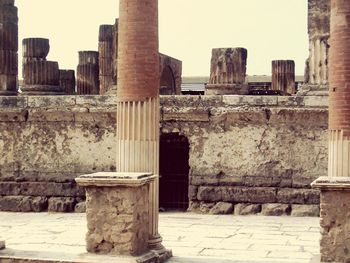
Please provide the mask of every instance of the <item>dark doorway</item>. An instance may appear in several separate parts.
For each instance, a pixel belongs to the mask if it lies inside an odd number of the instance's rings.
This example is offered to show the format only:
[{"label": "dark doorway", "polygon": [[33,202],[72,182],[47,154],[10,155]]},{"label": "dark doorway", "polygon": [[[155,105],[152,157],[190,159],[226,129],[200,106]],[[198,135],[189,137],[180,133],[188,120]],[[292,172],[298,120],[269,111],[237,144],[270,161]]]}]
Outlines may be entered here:
[{"label": "dark doorway", "polygon": [[160,207],[164,209],[171,209],[186,210],[188,206],[189,169],[189,143],[187,137],[176,134],[166,134],[160,136],[160,194],[159,198],[160,202]]}]

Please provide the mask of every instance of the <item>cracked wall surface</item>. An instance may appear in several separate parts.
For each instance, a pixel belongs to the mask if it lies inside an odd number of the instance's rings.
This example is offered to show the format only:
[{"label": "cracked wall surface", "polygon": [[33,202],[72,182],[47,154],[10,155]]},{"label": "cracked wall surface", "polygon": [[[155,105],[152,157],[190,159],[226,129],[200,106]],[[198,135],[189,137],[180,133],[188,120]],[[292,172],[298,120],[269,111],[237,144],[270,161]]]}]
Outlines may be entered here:
[{"label": "cracked wall surface", "polygon": [[[224,96],[161,96],[161,133],[178,133],[187,137],[190,144],[189,164],[190,168],[190,182],[189,189],[190,209],[203,212],[209,212],[221,202],[230,203],[240,208],[255,204],[254,211],[281,211],[288,214],[293,213],[293,206],[302,205],[317,211],[319,193],[308,186],[313,179],[327,174],[327,137],[328,97]],[[114,171],[116,159],[116,138],[115,133],[116,97],[110,96],[24,97],[0,97],[0,210],[25,211],[43,211],[47,210],[72,211],[85,200],[84,191],[76,186],[73,180],[77,175],[102,171]]]}]

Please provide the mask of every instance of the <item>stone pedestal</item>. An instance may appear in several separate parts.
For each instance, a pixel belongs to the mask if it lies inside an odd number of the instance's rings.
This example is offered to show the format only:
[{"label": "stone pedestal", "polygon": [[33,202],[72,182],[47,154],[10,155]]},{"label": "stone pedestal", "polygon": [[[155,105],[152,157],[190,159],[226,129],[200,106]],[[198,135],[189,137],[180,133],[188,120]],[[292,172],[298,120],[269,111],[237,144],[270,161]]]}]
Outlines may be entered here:
[{"label": "stone pedestal", "polygon": [[79,186],[85,187],[86,191],[86,211],[88,228],[88,232],[86,236],[87,252],[102,254],[110,254],[134,257],[134,261],[129,262],[160,262],[161,256],[154,251],[150,251],[148,246],[149,234],[149,215],[151,211],[149,202],[150,184],[158,177],[149,173],[120,173],[112,172],[106,173],[102,172],[88,175],[83,175],[76,179]]},{"label": "stone pedestal", "polygon": [[312,187],[321,190],[320,203],[321,212],[320,210],[321,239],[320,244],[321,262],[350,262],[350,238],[349,234],[350,228],[350,177],[321,177],[312,183]]}]

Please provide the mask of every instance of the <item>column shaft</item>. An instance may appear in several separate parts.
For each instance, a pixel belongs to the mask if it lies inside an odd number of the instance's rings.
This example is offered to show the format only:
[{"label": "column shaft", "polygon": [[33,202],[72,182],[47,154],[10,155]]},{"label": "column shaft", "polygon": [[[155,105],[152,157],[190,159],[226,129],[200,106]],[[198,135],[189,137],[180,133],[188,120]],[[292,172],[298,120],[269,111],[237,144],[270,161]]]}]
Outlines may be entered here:
[{"label": "column shaft", "polygon": [[330,87],[329,126],[329,165],[328,170],[329,176],[350,176],[349,158],[350,154],[350,66],[350,1],[342,0],[331,0],[331,12],[330,63]]}]

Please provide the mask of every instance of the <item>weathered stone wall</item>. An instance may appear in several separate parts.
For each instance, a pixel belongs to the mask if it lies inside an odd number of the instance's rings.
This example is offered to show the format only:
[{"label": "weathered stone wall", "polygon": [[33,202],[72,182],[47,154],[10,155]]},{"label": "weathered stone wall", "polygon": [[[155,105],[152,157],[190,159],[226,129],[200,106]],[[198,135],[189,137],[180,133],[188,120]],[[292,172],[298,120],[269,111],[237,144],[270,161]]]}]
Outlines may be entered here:
[{"label": "weathered stone wall", "polygon": [[[319,191],[310,189],[309,184],[312,180],[327,173],[327,136],[328,104],[327,97],[313,97],[205,96],[163,96],[161,100],[162,133],[178,133],[186,136],[190,143],[190,202],[191,209],[208,212],[216,206],[229,203],[235,205],[236,213],[244,213],[249,209],[266,214],[288,214],[309,213],[302,205],[306,205],[318,213]],[[42,211],[48,209],[55,211],[72,211],[75,204],[84,200],[84,191],[76,187],[73,178],[80,174],[115,170],[116,150],[115,123],[116,101],[114,96],[23,97],[18,98],[0,97],[0,210],[31,211]]]}]

